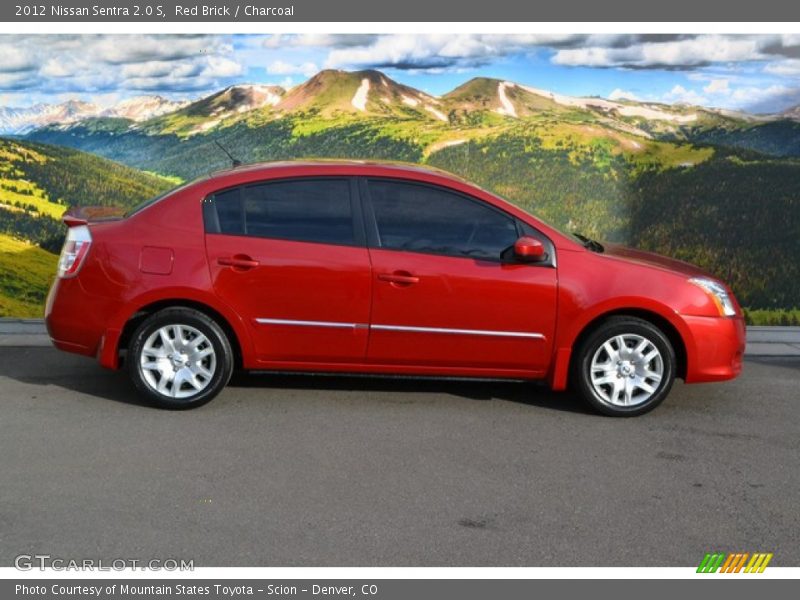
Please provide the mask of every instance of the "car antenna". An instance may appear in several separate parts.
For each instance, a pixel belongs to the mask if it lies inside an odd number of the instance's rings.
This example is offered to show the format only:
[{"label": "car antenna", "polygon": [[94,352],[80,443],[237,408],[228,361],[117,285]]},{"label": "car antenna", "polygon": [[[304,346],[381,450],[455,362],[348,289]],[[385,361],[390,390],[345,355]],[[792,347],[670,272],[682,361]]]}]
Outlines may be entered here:
[{"label": "car antenna", "polygon": [[233,169],[234,168],[242,165],[242,162],[231,155],[229,151],[216,140],[214,142],[229,158],[231,161]]}]

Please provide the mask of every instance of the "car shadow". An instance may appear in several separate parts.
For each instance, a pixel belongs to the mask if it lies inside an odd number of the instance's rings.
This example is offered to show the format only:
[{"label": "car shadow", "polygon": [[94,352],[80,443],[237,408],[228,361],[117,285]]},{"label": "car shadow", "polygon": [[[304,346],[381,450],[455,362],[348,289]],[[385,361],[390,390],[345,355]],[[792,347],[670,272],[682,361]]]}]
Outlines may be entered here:
[{"label": "car shadow", "polygon": [[[139,396],[127,377],[126,373],[105,370],[95,365],[93,370],[87,373],[85,369],[76,370],[75,374],[52,374],[44,373],[34,376],[18,375],[0,366],[0,376],[7,377],[28,385],[46,387],[55,386],[78,394],[145,408],[153,408],[146,400]],[[46,389],[42,392],[43,396],[48,393]],[[39,394],[31,396],[36,398]]]},{"label": "car shadow", "polygon": [[765,366],[775,367],[798,371],[800,371],[800,357],[794,356],[752,356],[750,357],[745,357],[745,369],[747,363],[754,363]]},{"label": "car shadow", "polygon": [[[252,373],[234,373],[227,392],[220,399],[240,389],[361,391],[365,392],[384,392],[400,394],[413,402],[414,396],[429,394],[442,394],[475,401],[501,400],[534,407],[577,413],[591,413],[590,409],[571,392],[552,392],[544,383],[532,382],[396,377],[384,377],[368,375],[311,374],[301,373],[291,374],[262,372]],[[36,387],[30,392],[33,397],[45,394],[48,386],[55,386],[78,394],[140,407],[153,408],[150,404],[139,396],[123,370],[111,371],[101,368],[94,362],[86,358],[62,353],[50,348],[21,348],[14,348],[14,354],[0,361],[0,376]],[[2,348],[4,356],[11,348]],[[41,366],[50,364],[44,371]],[[40,391],[33,391],[40,387],[45,388]]]},{"label": "car shadow", "polygon": [[530,406],[577,413],[591,413],[589,407],[571,392],[553,392],[544,383],[534,382],[493,380],[447,379],[361,375],[289,373],[274,374],[265,372],[235,374],[228,385],[233,388],[267,388],[274,389],[385,392],[413,395],[436,394],[448,395],[475,401],[486,401],[501,400]]}]

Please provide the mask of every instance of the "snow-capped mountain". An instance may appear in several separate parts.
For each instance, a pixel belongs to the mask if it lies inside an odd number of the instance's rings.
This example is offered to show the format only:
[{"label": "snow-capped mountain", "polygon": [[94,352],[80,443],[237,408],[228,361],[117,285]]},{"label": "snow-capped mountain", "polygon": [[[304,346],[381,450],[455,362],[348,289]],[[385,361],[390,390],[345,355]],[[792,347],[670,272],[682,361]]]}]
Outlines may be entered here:
[{"label": "snow-capped mountain", "polygon": [[26,134],[47,127],[69,130],[81,127],[84,120],[99,117],[114,117],[125,121],[105,124],[101,128],[113,127],[115,131],[138,130],[148,135],[173,134],[188,136],[204,134],[248,119],[251,125],[299,114],[314,114],[323,119],[341,115],[357,119],[390,118],[415,119],[424,123],[457,127],[482,123],[490,125],[500,117],[507,123],[542,117],[571,120],[577,114],[617,131],[645,138],[684,134],[684,130],[714,127],[726,123],[729,129],[764,123],[800,121],[800,105],[776,115],[757,115],[739,111],[682,104],[669,104],[597,97],[574,97],[506,80],[477,77],[438,97],[394,81],[382,72],[371,70],[355,71],[323,70],[303,83],[288,90],[276,85],[242,83],[230,86],[192,101],[177,101],[154,95],[129,98],[107,108],[76,100],[54,105],[41,104],[27,108],[0,107],[0,134]]},{"label": "snow-capped mountain", "polygon": [[104,108],[95,104],[79,100],[71,100],[57,104],[40,103],[29,107],[0,107],[0,134],[9,134],[20,135],[51,124],[67,125],[90,118],[103,117],[116,117],[129,119],[138,122],[178,110],[189,103],[185,101],[172,101],[159,96],[141,96],[124,100],[108,108]]},{"label": "snow-capped mountain", "polygon": [[97,105],[77,100],[72,100],[59,104],[39,104],[24,108],[8,107],[0,107],[0,133],[22,134],[46,125],[57,123],[72,123],[96,115],[101,109]]},{"label": "snow-capped mountain", "polygon": [[120,102],[109,108],[102,111],[99,116],[124,118],[139,122],[171,112],[181,109],[188,104],[188,101],[172,101],[157,95],[140,96],[127,99]]},{"label": "snow-capped mountain", "polygon": [[220,91],[187,104],[181,112],[190,116],[203,116],[219,120],[232,115],[247,112],[265,106],[273,106],[280,102],[285,90],[278,86],[250,84],[241,84],[228,87]]},{"label": "snow-capped mountain", "polygon": [[800,121],[800,104],[784,111],[782,114],[784,117],[798,121]]}]

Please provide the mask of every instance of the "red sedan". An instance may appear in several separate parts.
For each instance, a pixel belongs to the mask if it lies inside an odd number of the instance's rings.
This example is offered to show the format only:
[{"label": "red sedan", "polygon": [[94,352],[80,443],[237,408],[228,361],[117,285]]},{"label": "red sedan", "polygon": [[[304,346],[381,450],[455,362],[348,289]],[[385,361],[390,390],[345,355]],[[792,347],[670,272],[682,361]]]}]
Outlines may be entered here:
[{"label": "red sedan", "polygon": [[666,397],[676,376],[689,383],[728,380],[740,374],[746,334],[741,310],[728,286],[686,263],[562,233],[497,197],[448,173],[409,165],[321,161],[264,164],[231,169],[182,186],[115,219],[83,209],[67,216],[68,233],[46,309],[48,331],[56,348],[96,357],[104,368],[126,368],[141,394],[162,407],[189,408],[208,402],[225,387],[234,369],[546,380],[553,390],[572,388],[598,410],[612,416],[633,416],[651,410]]}]

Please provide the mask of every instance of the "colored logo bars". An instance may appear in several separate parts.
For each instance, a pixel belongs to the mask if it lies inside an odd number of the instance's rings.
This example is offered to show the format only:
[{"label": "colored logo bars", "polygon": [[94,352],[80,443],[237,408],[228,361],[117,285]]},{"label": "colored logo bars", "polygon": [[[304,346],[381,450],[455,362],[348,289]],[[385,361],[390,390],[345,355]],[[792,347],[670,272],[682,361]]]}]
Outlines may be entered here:
[{"label": "colored logo bars", "polygon": [[703,559],[697,569],[696,573],[737,573],[741,572],[746,573],[763,573],[774,555],[770,553],[706,553]]}]

